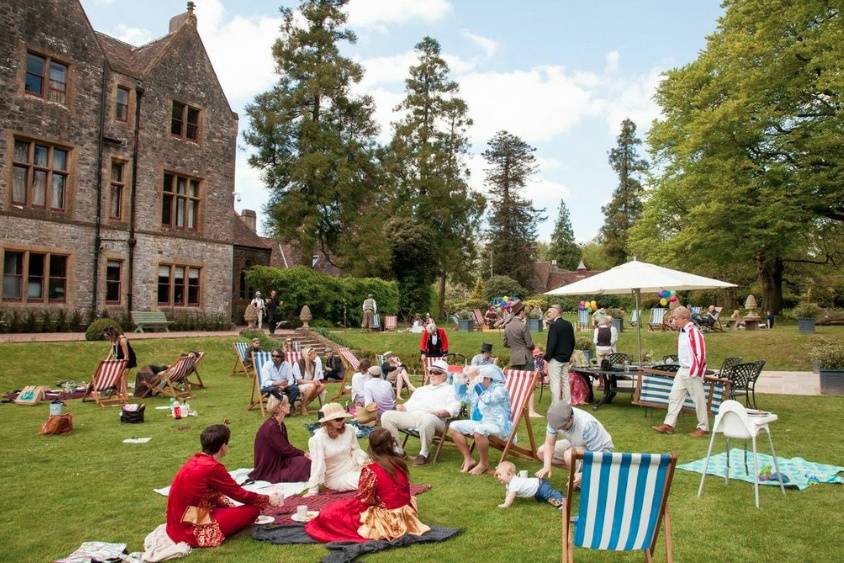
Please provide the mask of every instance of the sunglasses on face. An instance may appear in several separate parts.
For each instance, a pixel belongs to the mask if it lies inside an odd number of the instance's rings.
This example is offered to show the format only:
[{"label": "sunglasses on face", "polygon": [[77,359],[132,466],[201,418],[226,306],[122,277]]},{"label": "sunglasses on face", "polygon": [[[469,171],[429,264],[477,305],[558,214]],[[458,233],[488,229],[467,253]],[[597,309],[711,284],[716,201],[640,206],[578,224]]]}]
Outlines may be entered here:
[{"label": "sunglasses on face", "polygon": [[277,354],[274,354],[270,356],[273,358],[281,358],[281,356]]}]

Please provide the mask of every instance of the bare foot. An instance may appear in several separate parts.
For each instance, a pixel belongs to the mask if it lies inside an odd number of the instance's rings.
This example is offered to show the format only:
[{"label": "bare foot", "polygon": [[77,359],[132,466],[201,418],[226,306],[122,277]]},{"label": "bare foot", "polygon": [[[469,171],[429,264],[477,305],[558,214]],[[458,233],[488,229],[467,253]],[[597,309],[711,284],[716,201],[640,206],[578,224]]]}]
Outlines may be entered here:
[{"label": "bare foot", "polygon": [[485,474],[488,470],[489,469],[488,465],[483,465],[477,464],[469,473],[472,475],[481,475]]},{"label": "bare foot", "polygon": [[476,465],[474,461],[475,460],[465,460],[463,464],[461,471],[463,473],[468,473]]}]

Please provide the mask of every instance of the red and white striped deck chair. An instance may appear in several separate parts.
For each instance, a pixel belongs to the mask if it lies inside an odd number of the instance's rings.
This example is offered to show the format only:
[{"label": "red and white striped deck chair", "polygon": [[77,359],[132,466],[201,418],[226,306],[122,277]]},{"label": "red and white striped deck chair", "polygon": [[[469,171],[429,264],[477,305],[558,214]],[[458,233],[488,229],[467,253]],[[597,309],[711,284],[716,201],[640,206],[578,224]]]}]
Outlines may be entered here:
[{"label": "red and white striped deck chair", "polygon": [[199,352],[195,355],[193,366],[193,370],[189,370],[188,377],[192,375],[196,377],[196,382],[188,380],[188,382],[191,387],[195,386],[201,388],[206,388],[201,378],[199,371],[199,365],[204,357],[206,352]]},{"label": "red and white striped deck chair", "polygon": [[345,365],[343,379],[340,383],[339,387],[339,391],[337,395],[331,399],[333,401],[341,397],[351,390],[347,389],[348,381],[350,382],[351,374],[358,372],[360,365],[360,361],[350,349],[346,347],[339,347],[335,349],[336,353],[340,356],[341,360]]},{"label": "red and white striped deck chair", "polygon": [[180,400],[191,397],[191,385],[188,379],[189,372],[195,364],[196,358],[189,355],[185,355],[179,357],[175,363],[171,365],[168,369],[160,373],[151,383],[143,382],[153,393],[160,393]]},{"label": "red and white striped deck chair", "polygon": [[[100,361],[83,398],[83,402],[91,395],[100,407],[110,403],[116,403],[125,404],[128,400],[126,376],[127,372],[127,359],[118,360],[114,359]],[[108,396],[105,392],[112,391]]]},{"label": "red and white striped deck chair", "polygon": [[[529,398],[535,387],[538,373],[534,371],[505,369],[505,386],[509,393],[511,409],[512,431],[505,442],[493,436],[490,437],[490,446],[503,451],[499,463],[505,460],[509,453],[514,453],[530,459],[536,459],[536,445],[530,419],[526,408]],[[530,445],[529,449],[516,445],[514,441],[519,429],[521,420],[524,420]]]},{"label": "red and white striped deck chair", "polygon": [[236,354],[236,360],[231,375],[237,375],[242,374],[247,377],[251,376],[246,364],[248,359],[251,362],[249,347],[249,343],[241,341],[233,342],[233,344]]},{"label": "red and white striped deck chair", "polygon": [[285,353],[286,360],[292,365],[299,361],[303,357],[301,351],[289,351]]},{"label": "red and white striped deck chair", "polygon": [[384,320],[384,326],[385,330],[392,331],[397,330],[398,324],[398,320],[396,315],[385,315]]}]

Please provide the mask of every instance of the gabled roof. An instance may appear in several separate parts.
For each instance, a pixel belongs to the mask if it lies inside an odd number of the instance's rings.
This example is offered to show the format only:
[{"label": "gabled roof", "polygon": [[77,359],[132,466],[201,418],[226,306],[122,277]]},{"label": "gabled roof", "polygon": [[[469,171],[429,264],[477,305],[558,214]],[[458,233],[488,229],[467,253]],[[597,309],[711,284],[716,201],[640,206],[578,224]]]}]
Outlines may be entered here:
[{"label": "gabled roof", "polygon": [[112,68],[117,71],[135,78],[143,78],[166,51],[176,33],[172,33],[140,47],[135,47],[101,32],[97,31],[96,36]]},{"label": "gabled roof", "polygon": [[246,247],[272,250],[274,245],[272,240],[258,235],[248,226],[234,210],[229,210],[229,217],[232,228],[232,235],[231,242],[233,245]]}]

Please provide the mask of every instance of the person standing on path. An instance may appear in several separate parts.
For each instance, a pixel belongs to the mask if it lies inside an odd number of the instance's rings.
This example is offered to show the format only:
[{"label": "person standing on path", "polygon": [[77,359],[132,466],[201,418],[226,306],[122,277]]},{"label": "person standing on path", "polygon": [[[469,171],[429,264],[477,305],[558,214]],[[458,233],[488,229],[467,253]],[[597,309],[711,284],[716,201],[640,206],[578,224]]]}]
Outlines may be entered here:
[{"label": "person standing on path", "polygon": [[361,328],[365,329],[370,329],[374,328],[374,317],[377,312],[377,304],[372,294],[368,294],[367,299],[365,299],[362,305],[363,315]]},{"label": "person standing on path", "polygon": [[273,336],[278,323],[281,319],[280,309],[283,304],[283,301],[277,297],[277,293],[275,289],[270,290],[269,298],[265,301],[265,306],[269,328],[269,333]]},{"label": "person standing on path", "polygon": [[256,291],[255,296],[251,302],[255,309],[257,316],[257,326],[258,330],[262,330],[262,324],[263,318],[265,311],[265,301],[262,297],[260,291]]},{"label": "person standing on path", "polygon": [[546,313],[549,326],[546,349],[544,357],[548,362],[548,370],[552,397],[551,403],[562,400],[569,405],[571,401],[571,394],[568,376],[569,362],[574,349],[575,343],[574,329],[571,323],[561,317],[562,307],[558,304],[553,304]]},{"label": "person standing on path", "polygon": [[504,345],[511,349],[510,361],[509,364],[510,369],[523,370],[533,370],[533,364],[532,351],[535,347],[532,340],[526,321],[527,312],[522,301],[518,301],[512,307],[513,316],[506,323],[504,329]]},{"label": "person standing on path", "polygon": [[708,414],[704,386],[704,376],[706,372],[706,353],[704,337],[701,331],[691,320],[690,310],[683,306],[679,306],[672,311],[670,323],[678,332],[678,359],[680,366],[675,376],[669,396],[669,406],[663,424],[651,427],[656,431],[665,434],[674,434],[676,421],[688,394],[694,403],[698,423],[697,428],[689,435],[695,437],[709,436]]}]

